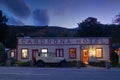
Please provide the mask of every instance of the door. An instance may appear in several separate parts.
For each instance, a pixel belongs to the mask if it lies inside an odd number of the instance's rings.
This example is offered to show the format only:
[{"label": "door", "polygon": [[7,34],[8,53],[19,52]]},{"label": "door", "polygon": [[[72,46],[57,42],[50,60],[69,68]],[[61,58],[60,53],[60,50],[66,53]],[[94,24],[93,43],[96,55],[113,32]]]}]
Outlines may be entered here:
[{"label": "door", "polygon": [[33,49],[32,52],[32,60],[35,60],[36,58],[36,54],[38,53],[38,49]]},{"label": "door", "polygon": [[83,63],[88,64],[89,57],[88,50],[84,49],[83,51],[82,49],[82,55]]}]

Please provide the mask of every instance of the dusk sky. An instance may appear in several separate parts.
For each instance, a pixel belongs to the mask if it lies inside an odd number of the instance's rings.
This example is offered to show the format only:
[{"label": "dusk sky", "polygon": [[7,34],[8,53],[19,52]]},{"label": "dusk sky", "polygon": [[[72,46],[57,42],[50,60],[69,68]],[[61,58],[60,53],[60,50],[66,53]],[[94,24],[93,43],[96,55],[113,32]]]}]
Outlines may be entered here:
[{"label": "dusk sky", "polygon": [[104,24],[110,24],[112,23],[112,19],[114,19],[115,15],[117,15],[120,11],[120,0],[0,0],[0,10],[2,10],[5,15],[9,18],[8,24],[23,25],[36,25],[40,26],[42,25],[57,26],[69,28],[73,28],[77,27],[77,23],[81,22],[88,17],[94,17],[98,19],[98,21],[99,21]]}]

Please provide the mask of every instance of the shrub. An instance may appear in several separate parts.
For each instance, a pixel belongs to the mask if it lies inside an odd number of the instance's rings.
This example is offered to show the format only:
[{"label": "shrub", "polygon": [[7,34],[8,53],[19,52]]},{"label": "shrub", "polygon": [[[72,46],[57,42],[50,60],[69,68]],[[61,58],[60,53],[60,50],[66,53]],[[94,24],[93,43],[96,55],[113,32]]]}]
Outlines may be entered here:
[{"label": "shrub", "polygon": [[117,67],[120,67],[120,64],[118,64]]},{"label": "shrub", "polygon": [[19,65],[17,66],[30,66],[30,61],[24,62],[18,61],[15,63]]},{"label": "shrub", "polygon": [[16,59],[14,58],[10,58],[7,60],[10,60],[10,65],[12,65],[16,64]]},{"label": "shrub", "polygon": [[99,67],[106,67],[106,61],[99,61],[98,63]]},{"label": "shrub", "polygon": [[89,65],[94,66],[98,66],[98,62],[89,62]]},{"label": "shrub", "polygon": [[[68,62],[68,66],[71,67],[77,67],[78,66],[78,62],[74,60],[75,61]],[[79,61],[80,68],[81,67],[86,67],[86,64],[81,61]]]},{"label": "shrub", "polygon": [[1,62],[0,65],[1,66],[5,66],[7,64],[5,62]]},{"label": "shrub", "polygon": [[106,61],[100,61],[98,62],[89,62],[89,65],[97,67],[105,67],[106,65]]}]

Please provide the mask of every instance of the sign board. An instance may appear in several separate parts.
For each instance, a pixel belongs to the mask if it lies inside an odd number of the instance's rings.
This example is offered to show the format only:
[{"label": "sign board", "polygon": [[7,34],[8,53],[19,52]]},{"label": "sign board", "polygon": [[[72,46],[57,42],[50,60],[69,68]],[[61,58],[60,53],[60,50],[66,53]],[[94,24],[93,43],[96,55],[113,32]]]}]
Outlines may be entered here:
[{"label": "sign board", "polygon": [[105,44],[105,45],[109,44],[109,38],[18,38],[18,44],[21,45],[19,44],[29,45],[33,44],[37,45],[35,44],[44,45],[59,45],[63,44],[68,45],[72,45],[87,44]]}]

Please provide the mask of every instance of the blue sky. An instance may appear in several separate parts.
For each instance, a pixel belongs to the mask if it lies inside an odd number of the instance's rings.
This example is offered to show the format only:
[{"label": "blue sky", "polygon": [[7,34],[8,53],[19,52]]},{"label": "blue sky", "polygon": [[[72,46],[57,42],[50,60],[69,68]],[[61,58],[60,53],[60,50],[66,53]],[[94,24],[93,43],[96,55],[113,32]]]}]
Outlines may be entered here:
[{"label": "blue sky", "polygon": [[9,17],[9,24],[22,25],[35,25],[39,26],[44,25],[55,26],[59,26],[69,28],[73,28],[77,27],[77,23],[81,22],[88,17],[94,17],[98,19],[98,21],[99,21],[104,24],[110,24],[112,23],[112,19],[114,19],[115,15],[117,15],[120,11],[120,0],[13,0],[15,1],[9,0],[0,0],[0,8],[4,13],[6,15]]}]

